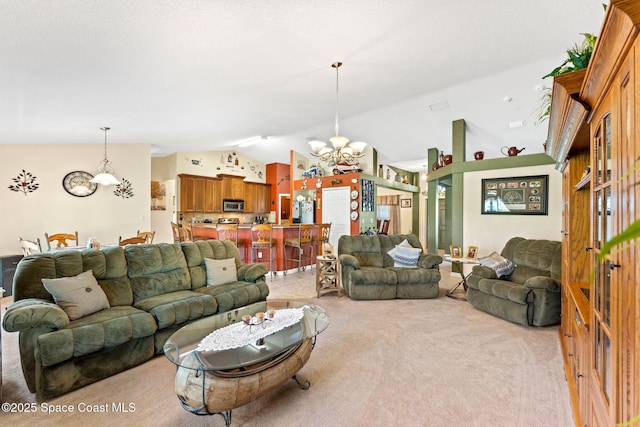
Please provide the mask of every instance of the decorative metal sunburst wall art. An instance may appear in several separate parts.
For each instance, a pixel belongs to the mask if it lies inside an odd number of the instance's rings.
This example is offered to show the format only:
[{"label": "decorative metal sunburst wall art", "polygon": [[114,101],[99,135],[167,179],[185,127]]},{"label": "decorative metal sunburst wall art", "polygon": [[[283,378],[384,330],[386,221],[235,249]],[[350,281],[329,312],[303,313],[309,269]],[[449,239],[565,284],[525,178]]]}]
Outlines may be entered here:
[{"label": "decorative metal sunburst wall art", "polygon": [[12,178],[14,185],[9,185],[9,190],[17,192],[22,192],[26,195],[38,189],[39,188],[39,184],[35,182],[36,178],[34,175],[29,172],[27,172],[23,169],[16,178]]},{"label": "decorative metal sunburst wall art", "polygon": [[116,185],[116,189],[114,191],[114,195],[121,197],[124,199],[133,197],[134,195],[131,182],[126,179],[122,178],[121,183]]}]

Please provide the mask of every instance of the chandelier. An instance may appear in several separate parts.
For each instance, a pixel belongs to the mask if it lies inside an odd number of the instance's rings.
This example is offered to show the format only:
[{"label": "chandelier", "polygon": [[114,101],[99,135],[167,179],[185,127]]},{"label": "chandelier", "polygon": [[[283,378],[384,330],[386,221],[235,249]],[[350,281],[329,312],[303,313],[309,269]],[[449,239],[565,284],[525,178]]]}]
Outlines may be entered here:
[{"label": "chandelier", "polygon": [[105,185],[113,185],[120,184],[120,181],[117,180],[114,175],[114,171],[109,160],[107,156],[107,132],[111,129],[108,127],[101,127],[100,129],[104,131],[105,135],[104,150],[104,156],[98,168],[98,174],[89,182]]},{"label": "chandelier", "polygon": [[363,157],[363,152],[367,144],[364,142],[353,142],[349,143],[349,138],[339,135],[339,114],[338,110],[339,104],[339,69],[342,65],[342,62],[336,62],[331,65],[336,71],[336,103],[335,126],[335,135],[328,140],[333,144],[333,149],[329,148],[326,142],[317,140],[308,141],[312,150],[311,154],[323,161],[327,162],[329,167],[335,167],[339,165],[358,165],[359,163],[357,159]]}]

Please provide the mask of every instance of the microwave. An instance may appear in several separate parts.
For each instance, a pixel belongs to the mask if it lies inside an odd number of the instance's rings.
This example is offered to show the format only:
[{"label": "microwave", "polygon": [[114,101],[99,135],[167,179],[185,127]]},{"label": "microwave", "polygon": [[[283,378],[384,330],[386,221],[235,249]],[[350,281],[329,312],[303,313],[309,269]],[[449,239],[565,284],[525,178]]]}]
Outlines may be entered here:
[{"label": "microwave", "polygon": [[246,203],[242,200],[223,199],[223,212],[244,212],[244,203]]}]

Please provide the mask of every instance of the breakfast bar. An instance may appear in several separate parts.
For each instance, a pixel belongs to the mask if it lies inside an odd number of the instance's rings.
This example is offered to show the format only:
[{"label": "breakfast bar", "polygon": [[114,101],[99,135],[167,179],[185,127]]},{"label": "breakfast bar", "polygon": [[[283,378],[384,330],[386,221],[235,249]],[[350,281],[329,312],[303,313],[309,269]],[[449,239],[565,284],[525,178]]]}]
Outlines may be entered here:
[{"label": "breakfast bar", "polygon": [[[293,263],[289,262],[285,266],[284,251],[284,241],[288,238],[297,238],[300,224],[281,225],[279,224],[271,224],[273,229],[273,233],[272,237],[275,242],[275,272],[287,271],[298,267]],[[251,244],[252,240],[251,233],[251,228],[253,224],[238,224],[238,240],[244,241],[244,252],[242,247],[238,248],[244,257],[245,262],[250,262],[251,258]],[[194,223],[192,227],[194,238],[204,238],[217,239],[216,228],[216,224]],[[318,237],[320,224],[314,224],[313,234],[314,238]],[[314,263],[309,264],[308,261],[305,266],[310,268]],[[319,254],[318,248],[315,248],[315,255]]]}]

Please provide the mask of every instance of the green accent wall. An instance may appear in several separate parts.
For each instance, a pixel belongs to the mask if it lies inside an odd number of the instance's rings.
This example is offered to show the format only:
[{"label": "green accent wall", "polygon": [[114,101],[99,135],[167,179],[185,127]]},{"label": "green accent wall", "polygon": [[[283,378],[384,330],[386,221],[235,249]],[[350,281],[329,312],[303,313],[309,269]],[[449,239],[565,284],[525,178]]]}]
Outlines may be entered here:
[{"label": "green accent wall", "polygon": [[[438,191],[438,180],[428,180],[427,185],[428,198],[427,201],[427,222],[425,239],[428,252],[433,253],[437,253],[439,239],[437,227],[438,227],[438,201],[437,197]],[[427,152],[428,164],[430,166],[439,161],[438,157],[439,155],[438,149],[434,148],[430,148]]]},{"label": "green accent wall", "polygon": [[[452,245],[462,245],[463,239],[463,221],[464,199],[464,181],[462,172],[457,172],[452,174],[451,179],[451,191],[447,193],[447,213],[449,218],[447,231],[450,237],[450,241]],[[453,159],[452,164],[457,163],[465,163],[466,154],[466,124],[464,120],[460,119],[452,122],[452,149]]]},{"label": "green accent wall", "polygon": [[[466,122],[462,119],[452,122],[452,151],[453,159],[452,163],[435,171],[430,170],[427,177],[427,188],[428,192],[426,238],[427,246],[429,253],[436,253],[442,242],[450,242],[454,245],[462,245],[464,238],[463,222],[464,212],[464,173],[479,171],[544,165],[556,163],[551,157],[544,153],[482,160],[466,162]],[[445,206],[445,226],[440,237],[438,228],[439,220],[438,185],[446,187]],[[435,148],[429,148],[427,154],[429,166],[439,162],[439,150]],[[444,248],[447,253],[449,248]]]}]

